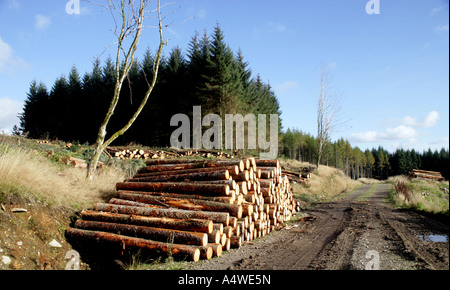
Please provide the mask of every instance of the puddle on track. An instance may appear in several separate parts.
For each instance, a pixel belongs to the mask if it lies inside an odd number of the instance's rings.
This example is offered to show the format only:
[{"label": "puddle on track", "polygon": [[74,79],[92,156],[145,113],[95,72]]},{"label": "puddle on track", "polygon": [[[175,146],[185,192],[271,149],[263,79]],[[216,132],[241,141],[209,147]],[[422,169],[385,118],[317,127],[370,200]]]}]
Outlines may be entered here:
[{"label": "puddle on track", "polygon": [[430,234],[428,235],[418,235],[418,236],[422,241],[433,242],[448,242],[448,236],[446,235],[438,235]]}]

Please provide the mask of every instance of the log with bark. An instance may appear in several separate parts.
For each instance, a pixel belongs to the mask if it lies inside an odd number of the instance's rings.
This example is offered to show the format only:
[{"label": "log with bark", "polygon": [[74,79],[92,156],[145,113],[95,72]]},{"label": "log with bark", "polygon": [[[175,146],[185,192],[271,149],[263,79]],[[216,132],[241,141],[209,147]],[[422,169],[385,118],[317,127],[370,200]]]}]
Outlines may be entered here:
[{"label": "log with bark", "polygon": [[95,231],[72,228],[69,228],[65,231],[68,238],[85,241],[90,241],[101,244],[113,244],[123,248],[128,247],[138,249],[144,249],[160,251],[171,255],[175,257],[186,258],[190,259],[192,261],[197,262],[200,258],[200,251],[198,247],[181,244],[173,244],[154,241],[146,239],[130,237],[125,235],[121,235],[107,232]]},{"label": "log with bark", "polygon": [[216,196],[226,196],[230,194],[230,189],[229,185],[213,184],[197,184],[186,182],[122,182],[116,184],[116,190],[148,191],[161,191],[177,193],[194,194],[203,193],[201,194]]},{"label": "log with bark", "polygon": [[162,196],[154,196],[146,194],[127,193],[123,192],[119,194],[119,198],[147,204],[158,205],[164,205],[168,207],[178,208],[187,210],[208,211],[227,212],[231,215],[239,218],[243,216],[242,215],[243,210],[241,205],[232,204],[214,201],[203,200],[195,199],[184,199]]},{"label": "log with bark", "polygon": [[105,232],[109,232],[133,237],[149,239],[155,241],[165,242],[179,244],[206,246],[208,242],[208,236],[206,233],[192,232],[169,229],[123,224],[105,222],[93,221],[77,220],[74,225],[75,228],[89,230],[95,230]]},{"label": "log with bark", "polygon": [[[249,158],[238,160],[151,160],[132,178],[116,184],[117,195],[107,203],[97,203],[92,210],[81,212],[80,216],[83,221],[74,223],[79,226],[104,232],[108,231],[133,238],[137,236],[163,240],[168,238],[161,233],[182,231],[195,234],[183,243],[188,246],[193,243],[199,246],[199,258],[209,259],[212,251],[214,256],[220,256],[222,252],[234,247],[239,247],[246,242],[265,235],[277,228],[282,227],[284,222],[290,219],[299,209],[299,204],[294,200],[289,181],[293,174],[282,169],[278,160],[258,160]],[[207,245],[203,239],[200,244],[198,238],[206,233]],[[181,242],[181,237],[172,236],[172,241]],[[294,173],[299,178],[303,178],[301,173]],[[157,228],[151,231],[145,228]],[[90,228],[86,225],[96,225]]]},{"label": "log with bark", "polygon": [[97,203],[94,207],[94,211],[100,211],[116,213],[147,216],[164,218],[185,219],[199,219],[210,220],[214,222],[221,223],[228,226],[229,220],[229,213],[219,212],[195,211],[176,209],[168,208],[170,209],[153,208],[130,206],[109,204],[103,203]]},{"label": "log with bark", "polygon": [[409,173],[409,177],[412,178],[425,179],[431,180],[442,181],[445,179],[444,178],[440,172],[431,171],[414,169]]},{"label": "log with bark", "polygon": [[236,198],[234,191],[230,190],[230,194],[227,196],[208,196],[196,194],[187,194],[177,193],[159,192],[155,192],[133,191],[126,191],[120,190],[116,192],[118,196],[123,193],[132,193],[146,195],[158,196],[185,199],[196,199],[205,200],[216,201],[224,203],[230,203],[230,204],[234,203],[234,202]]},{"label": "log with bark", "polygon": [[150,176],[135,178],[126,179],[125,182],[159,182],[188,181],[209,181],[228,180],[230,179],[230,175],[228,170],[217,170],[219,171],[196,172],[180,174],[161,174]]},{"label": "log with bark", "polygon": [[151,177],[161,175],[171,175],[188,174],[204,172],[214,172],[226,170],[231,174],[238,174],[240,171],[239,167],[235,165],[231,165],[233,166],[218,167],[198,168],[179,170],[164,171],[154,172],[139,173],[137,174],[132,178],[136,178]]},{"label": "log with bark", "polygon": [[245,166],[242,160],[238,161],[227,161],[229,160],[224,161],[218,160],[220,161],[205,161],[195,162],[181,163],[169,164],[171,163],[164,164],[150,165],[142,168],[138,170],[138,173],[161,172],[159,171],[173,171],[190,169],[207,168],[214,168],[232,166],[238,166],[239,170],[242,171],[244,170]]},{"label": "log with bark", "polygon": [[113,213],[109,212],[86,210],[80,212],[81,219],[85,220],[100,221],[114,223],[138,225],[144,226],[189,231],[196,232],[211,233],[213,229],[213,221],[209,220],[195,219],[184,219],[162,218],[155,217]]}]

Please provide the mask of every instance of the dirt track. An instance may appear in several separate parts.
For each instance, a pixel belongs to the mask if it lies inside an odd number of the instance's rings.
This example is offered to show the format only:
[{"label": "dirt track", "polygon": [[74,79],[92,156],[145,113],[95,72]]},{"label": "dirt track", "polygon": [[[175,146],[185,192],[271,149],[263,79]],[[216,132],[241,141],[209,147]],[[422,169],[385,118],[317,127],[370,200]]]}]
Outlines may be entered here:
[{"label": "dirt track", "polygon": [[[303,212],[309,218],[288,224],[286,228],[272,233],[252,243],[226,253],[219,258],[192,264],[190,269],[228,270],[283,270],[346,269],[351,270],[371,268],[384,270],[399,269],[449,269],[448,224],[415,213],[393,209],[384,203],[391,185],[387,184],[366,185],[337,201],[318,204],[313,208]],[[445,242],[427,241],[428,235],[443,235]]]}]

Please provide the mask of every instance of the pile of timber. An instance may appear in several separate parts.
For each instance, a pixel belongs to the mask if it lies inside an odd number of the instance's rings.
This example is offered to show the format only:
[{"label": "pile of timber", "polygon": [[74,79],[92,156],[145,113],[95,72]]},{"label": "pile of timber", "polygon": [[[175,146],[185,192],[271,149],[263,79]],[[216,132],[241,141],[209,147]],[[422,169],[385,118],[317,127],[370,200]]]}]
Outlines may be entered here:
[{"label": "pile of timber", "polygon": [[311,178],[311,173],[309,172],[299,172],[282,169],[282,174],[286,176],[289,180],[290,182],[295,183],[301,184],[305,185],[310,183],[309,182]]},{"label": "pile of timber", "polygon": [[146,167],[141,168],[134,177],[123,182],[116,184],[117,196],[106,203],[97,203],[92,210],[83,210],[80,214],[81,218],[75,222],[73,227],[65,232],[71,238],[118,244],[127,247],[150,249],[169,253],[174,257],[196,261],[220,256],[222,252],[242,245],[282,227],[300,208],[299,202],[294,201],[288,178],[283,175],[278,160],[257,160],[250,158],[242,160],[149,160]]},{"label": "pile of timber", "polygon": [[429,180],[443,181],[444,179],[440,172],[429,171],[423,170],[414,169],[409,173],[409,177],[411,178],[415,178]]},{"label": "pile of timber", "polygon": [[311,177],[312,171],[316,169],[314,166],[308,166],[306,167],[301,167],[300,169],[294,170],[293,169],[289,170],[284,168],[282,170],[282,174],[288,177],[289,181],[295,184],[296,183],[305,185],[309,184]]},{"label": "pile of timber", "polygon": [[112,147],[108,147],[106,151],[111,157],[116,158],[121,160],[130,159],[140,159],[144,160],[155,159],[160,159],[182,157],[204,157],[208,158],[212,157],[221,158],[232,158],[233,154],[226,153],[221,151],[217,151],[198,149],[180,149],[170,148],[166,150],[153,150],[137,148]]}]

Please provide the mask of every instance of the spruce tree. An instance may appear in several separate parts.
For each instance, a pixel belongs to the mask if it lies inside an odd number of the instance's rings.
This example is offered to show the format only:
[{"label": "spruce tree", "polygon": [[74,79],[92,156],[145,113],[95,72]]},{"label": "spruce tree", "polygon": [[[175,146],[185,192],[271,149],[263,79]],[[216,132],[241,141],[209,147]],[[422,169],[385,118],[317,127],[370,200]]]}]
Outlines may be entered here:
[{"label": "spruce tree", "polygon": [[205,75],[206,81],[206,88],[204,98],[204,102],[207,108],[207,111],[218,114],[223,120],[226,113],[227,114],[236,114],[239,110],[239,103],[241,90],[237,67],[233,53],[228,45],[224,42],[224,35],[219,25],[216,25],[212,38],[211,47],[211,58],[208,64],[211,74]]},{"label": "spruce tree", "polygon": [[86,73],[83,78],[83,96],[81,101],[83,105],[83,112],[85,112],[85,116],[83,119],[81,138],[80,142],[87,142],[91,143],[95,142],[96,133],[102,121],[102,117],[105,113],[107,109],[107,102],[106,97],[108,96],[103,95],[104,89],[102,72],[100,60],[96,59],[93,65],[92,73]]},{"label": "spruce tree", "polygon": [[244,57],[242,52],[240,48],[236,57],[236,66],[238,78],[239,82],[240,82],[241,96],[239,103],[240,107],[240,112],[244,114],[251,113],[253,112],[253,108],[251,104],[254,99],[255,99],[256,95],[256,88],[252,84],[252,71],[249,67],[248,62],[244,61]]},{"label": "spruce tree", "polygon": [[49,137],[53,139],[58,139],[67,140],[67,136],[66,132],[67,126],[71,121],[69,118],[71,107],[70,101],[68,98],[68,85],[67,81],[65,77],[59,77],[55,82],[50,93],[49,100],[49,112],[48,116],[49,122],[48,133],[49,131]]},{"label": "spruce tree", "polygon": [[77,69],[73,66],[69,74],[68,81],[68,100],[70,107],[67,118],[70,120],[67,125],[66,131],[68,136],[68,141],[80,141],[82,133],[80,126],[80,121],[85,117],[83,113],[83,109],[81,101],[83,90],[81,79]]},{"label": "spruce tree", "polygon": [[31,84],[25,103],[23,111],[19,118],[20,118],[20,130],[27,136],[31,138],[43,138],[48,137],[49,128],[48,111],[49,98],[46,86],[42,83],[37,84],[37,83],[34,79]]},{"label": "spruce tree", "polygon": [[[189,45],[187,56],[188,57],[187,66],[187,74],[186,78],[187,86],[187,94],[188,102],[193,106],[197,106],[202,105],[203,97],[203,93],[205,90],[205,77],[211,72],[207,70],[211,55],[210,50],[210,40],[205,30],[205,32],[202,39],[199,39],[199,35],[196,31]],[[192,112],[187,115],[192,118]],[[192,108],[189,110],[192,111]]]}]

